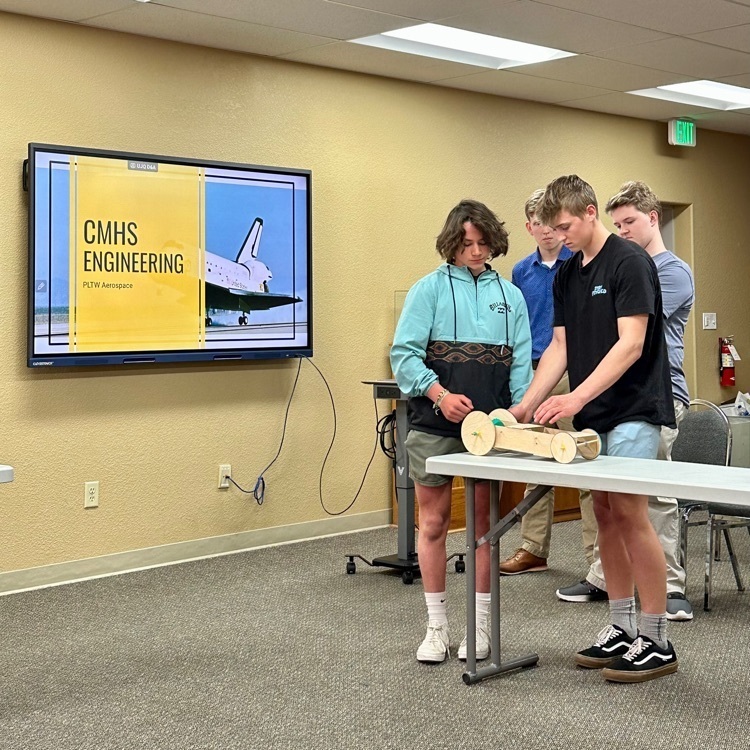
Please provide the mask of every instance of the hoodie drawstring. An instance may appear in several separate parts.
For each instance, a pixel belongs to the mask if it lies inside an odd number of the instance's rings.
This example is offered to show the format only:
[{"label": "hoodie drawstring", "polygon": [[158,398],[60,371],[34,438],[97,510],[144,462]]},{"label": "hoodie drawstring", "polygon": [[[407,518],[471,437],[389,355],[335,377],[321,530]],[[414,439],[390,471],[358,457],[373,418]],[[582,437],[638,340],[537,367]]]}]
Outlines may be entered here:
[{"label": "hoodie drawstring", "polygon": [[[506,340],[505,346],[510,349],[509,323],[508,321],[509,315],[509,307],[507,303],[507,299],[503,288],[499,274],[496,273],[495,278],[500,288],[503,299],[505,316]],[[457,308],[455,296],[454,282],[452,277],[450,263],[447,267],[452,296],[454,312],[454,343],[458,341],[457,334]],[[478,284],[478,278],[474,278],[475,284]]]},{"label": "hoodie drawstring", "polygon": [[[509,327],[508,319],[509,317],[509,307],[507,303],[507,300],[499,275],[496,275],[496,280],[500,287],[503,298],[505,309],[505,316],[506,338],[506,347],[510,348]],[[455,299],[454,301],[454,307],[455,305]]]},{"label": "hoodie drawstring", "polygon": [[448,272],[449,278],[452,295],[454,311],[454,337],[453,342],[456,343],[457,341],[457,307],[455,297],[455,293],[453,281],[451,273],[451,267],[449,264],[447,268]]}]

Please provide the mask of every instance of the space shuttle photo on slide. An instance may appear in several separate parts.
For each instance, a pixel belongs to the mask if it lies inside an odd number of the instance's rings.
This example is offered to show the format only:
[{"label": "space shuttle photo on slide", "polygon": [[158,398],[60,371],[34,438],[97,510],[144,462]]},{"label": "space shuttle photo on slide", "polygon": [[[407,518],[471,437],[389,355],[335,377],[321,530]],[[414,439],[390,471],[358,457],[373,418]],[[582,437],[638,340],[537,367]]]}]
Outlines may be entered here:
[{"label": "space shuttle photo on slide", "polygon": [[257,258],[263,226],[263,218],[257,217],[254,221],[235,262],[206,250],[205,263],[206,326],[212,325],[211,311],[239,311],[238,325],[248,325],[248,313],[302,301],[299,297],[288,295],[270,293],[269,284],[273,277],[269,268]]}]

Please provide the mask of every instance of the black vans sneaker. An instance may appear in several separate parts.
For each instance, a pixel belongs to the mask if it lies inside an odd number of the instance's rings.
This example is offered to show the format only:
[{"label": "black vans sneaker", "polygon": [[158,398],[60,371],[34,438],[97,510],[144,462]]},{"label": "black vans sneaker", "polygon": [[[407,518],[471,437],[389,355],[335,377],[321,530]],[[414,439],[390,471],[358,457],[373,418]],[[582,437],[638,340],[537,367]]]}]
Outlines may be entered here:
[{"label": "black vans sneaker", "polygon": [[678,668],[677,658],[672,643],[668,642],[666,650],[661,648],[653,642],[643,637],[639,636],[625,655],[609,667],[603,670],[603,676],[609,681],[631,683],[642,682],[676,672]]},{"label": "black vans sneaker", "polygon": [[607,625],[598,635],[594,645],[576,654],[575,660],[577,665],[583,667],[591,669],[599,669],[607,667],[616,662],[627,653],[635,641],[626,632],[616,625]]}]

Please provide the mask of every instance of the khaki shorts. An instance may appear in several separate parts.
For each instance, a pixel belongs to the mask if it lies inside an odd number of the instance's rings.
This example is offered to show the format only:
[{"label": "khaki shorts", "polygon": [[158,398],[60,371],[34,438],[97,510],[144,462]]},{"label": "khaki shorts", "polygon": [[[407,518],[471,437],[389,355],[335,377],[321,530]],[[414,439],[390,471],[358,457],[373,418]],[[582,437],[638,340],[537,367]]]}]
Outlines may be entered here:
[{"label": "khaki shorts", "polygon": [[409,430],[405,443],[409,461],[409,476],[416,482],[422,485],[435,487],[443,485],[452,481],[452,477],[429,473],[425,469],[426,458],[461,452],[466,450],[461,439],[459,438],[441,436],[416,430]]}]

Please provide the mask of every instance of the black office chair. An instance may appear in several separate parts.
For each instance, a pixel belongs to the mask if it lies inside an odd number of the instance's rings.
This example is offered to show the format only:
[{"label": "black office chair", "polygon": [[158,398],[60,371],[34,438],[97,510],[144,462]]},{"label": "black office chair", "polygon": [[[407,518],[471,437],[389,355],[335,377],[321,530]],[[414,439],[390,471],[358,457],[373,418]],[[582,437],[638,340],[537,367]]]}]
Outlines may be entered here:
[{"label": "black office chair", "polygon": [[[700,399],[693,399],[679,427],[679,434],[672,447],[671,460],[718,465],[729,465],[731,460],[732,442],[731,424],[722,410],[713,403]],[[681,563],[685,568],[687,555],[687,531],[689,526],[707,525],[707,541],[704,592],[704,610],[709,611],[711,607],[711,598],[713,563],[719,559],[720,543],[722,532],[725,540],[739,591],[744,591],[744,587],[734,552],[729,530],[736,527],[747,527],[750,533],[750,520],[746,509],[728,504],[719,506],[680,500],[681,515],[680,532],[680,547]],[[708,511],[706,520],[690,521],[691,514],[698,509]]]}]

